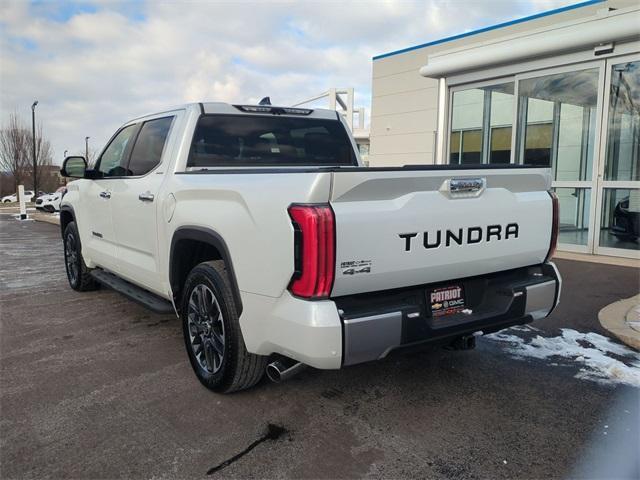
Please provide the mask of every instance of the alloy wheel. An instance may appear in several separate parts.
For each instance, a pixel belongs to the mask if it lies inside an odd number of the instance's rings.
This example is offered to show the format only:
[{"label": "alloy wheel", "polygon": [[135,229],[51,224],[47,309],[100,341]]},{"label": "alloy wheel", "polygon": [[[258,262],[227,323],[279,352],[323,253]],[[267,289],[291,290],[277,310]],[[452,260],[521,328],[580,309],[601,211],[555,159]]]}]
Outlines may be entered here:
[{"label": "alloy wheel", "polygon": [[189,300],[187,317],[190,342],[193,353],[200,367],[209,373],[216,373],[221,369],[225,351],[225,333],[223,317],[219,302],[210,288],[203,284],[199,284],[192,290]]},{"label": "alloy wheel", "polygon": [[67,271],[68,276],[71,283],[74,284],[77,282],[79,270],[78,259],[78,254],[77,243],[74,235],[71,233],[67,235],[65,246],[65,256]]}]

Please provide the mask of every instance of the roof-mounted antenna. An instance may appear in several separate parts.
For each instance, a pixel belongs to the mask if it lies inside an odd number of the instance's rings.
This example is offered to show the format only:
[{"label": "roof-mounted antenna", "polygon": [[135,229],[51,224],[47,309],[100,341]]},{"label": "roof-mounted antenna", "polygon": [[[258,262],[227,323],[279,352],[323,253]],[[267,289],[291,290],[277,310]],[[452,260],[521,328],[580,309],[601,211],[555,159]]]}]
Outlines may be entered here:
[{"label": "roof-mounted antenna", "polygon": [[263,98],[260,100],[259,105],[271,105],[270,97],[268,96]]}]

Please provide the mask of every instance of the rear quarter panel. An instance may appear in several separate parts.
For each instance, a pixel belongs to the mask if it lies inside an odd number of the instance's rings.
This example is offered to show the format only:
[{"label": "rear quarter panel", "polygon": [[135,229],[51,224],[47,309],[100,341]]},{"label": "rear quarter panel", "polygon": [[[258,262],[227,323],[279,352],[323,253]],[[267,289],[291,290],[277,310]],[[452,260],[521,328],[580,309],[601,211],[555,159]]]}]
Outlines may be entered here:
[{"label": "rear quarter panel", "polygon": [[280,297],[287,286],[294,271],[293,228],[287,210],[292,203],[321,203],[329,200],[331,174],[315,172],[295,173],[187,173],[174,175],[172,190],[176,200],[175,214],[167,225],[169,240],[177,228],[198,226],[215,231],[225,242],[228,248],[240,291],[273,297]]}]

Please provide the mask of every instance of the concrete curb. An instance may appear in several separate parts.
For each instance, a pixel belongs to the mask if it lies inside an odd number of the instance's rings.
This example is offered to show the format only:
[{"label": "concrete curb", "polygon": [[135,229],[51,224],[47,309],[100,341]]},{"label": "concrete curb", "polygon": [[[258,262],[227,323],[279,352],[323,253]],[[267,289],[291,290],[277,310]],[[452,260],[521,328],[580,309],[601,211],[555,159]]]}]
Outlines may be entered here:
[{"label": "concrete curb", "polygon": [[640,260],[631,258],[616,257],[600,255],[576,253],[563,251],[559,251],[554,254],[554,259],[558,259],[580,261],[612,265],[640,268]]},{"label": "concrete curb", "polygon": [[603,308],[598,314],[599,321],[604,328],[627,345],[639,351],[640,351],[640,333],[635,326],[638,322],[640,307],[640,294],[633,297],[615,302]]},{"label": "concrete curb", "polygon": [[41,213],[34,213],[30,214],[31,219],[32,218],[36,221],[44,222],[49,223],[56,225],[60,225],[60,220],[59,216],[54,216],[49,214]]}]

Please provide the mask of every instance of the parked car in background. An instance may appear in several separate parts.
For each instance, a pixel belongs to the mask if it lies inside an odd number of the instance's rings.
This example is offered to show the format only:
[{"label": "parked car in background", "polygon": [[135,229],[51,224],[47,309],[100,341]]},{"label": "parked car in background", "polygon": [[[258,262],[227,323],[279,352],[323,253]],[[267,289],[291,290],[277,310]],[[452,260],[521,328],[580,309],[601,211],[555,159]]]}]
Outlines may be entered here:
[{"label": "parked car in background", "polygon": [[640,236],[640,212],[630,207],[630,197],[628,196],[617,203],[614,211],[612,224],[611,227],[611,233],[620,240],[625,241],[637,241]]},{"label": "parked car in background", "polygon": [[66,191],[66,187],[59,187],[55,193],[45,194],[37,198],[35,205],[36,209],[51,213],[55,212],[60,210],[60,206],[61,200],[63,196]]},{"label": "parked car in background", "polygon": [[[14,193],[14,194],[3,197],[2,198],[2,203],[13,203],[18,201],[17,194],[18,193]],[[34,196],[34,192],[32,191],[25,191],[25,201],[27,202],[31,202]]]}]

